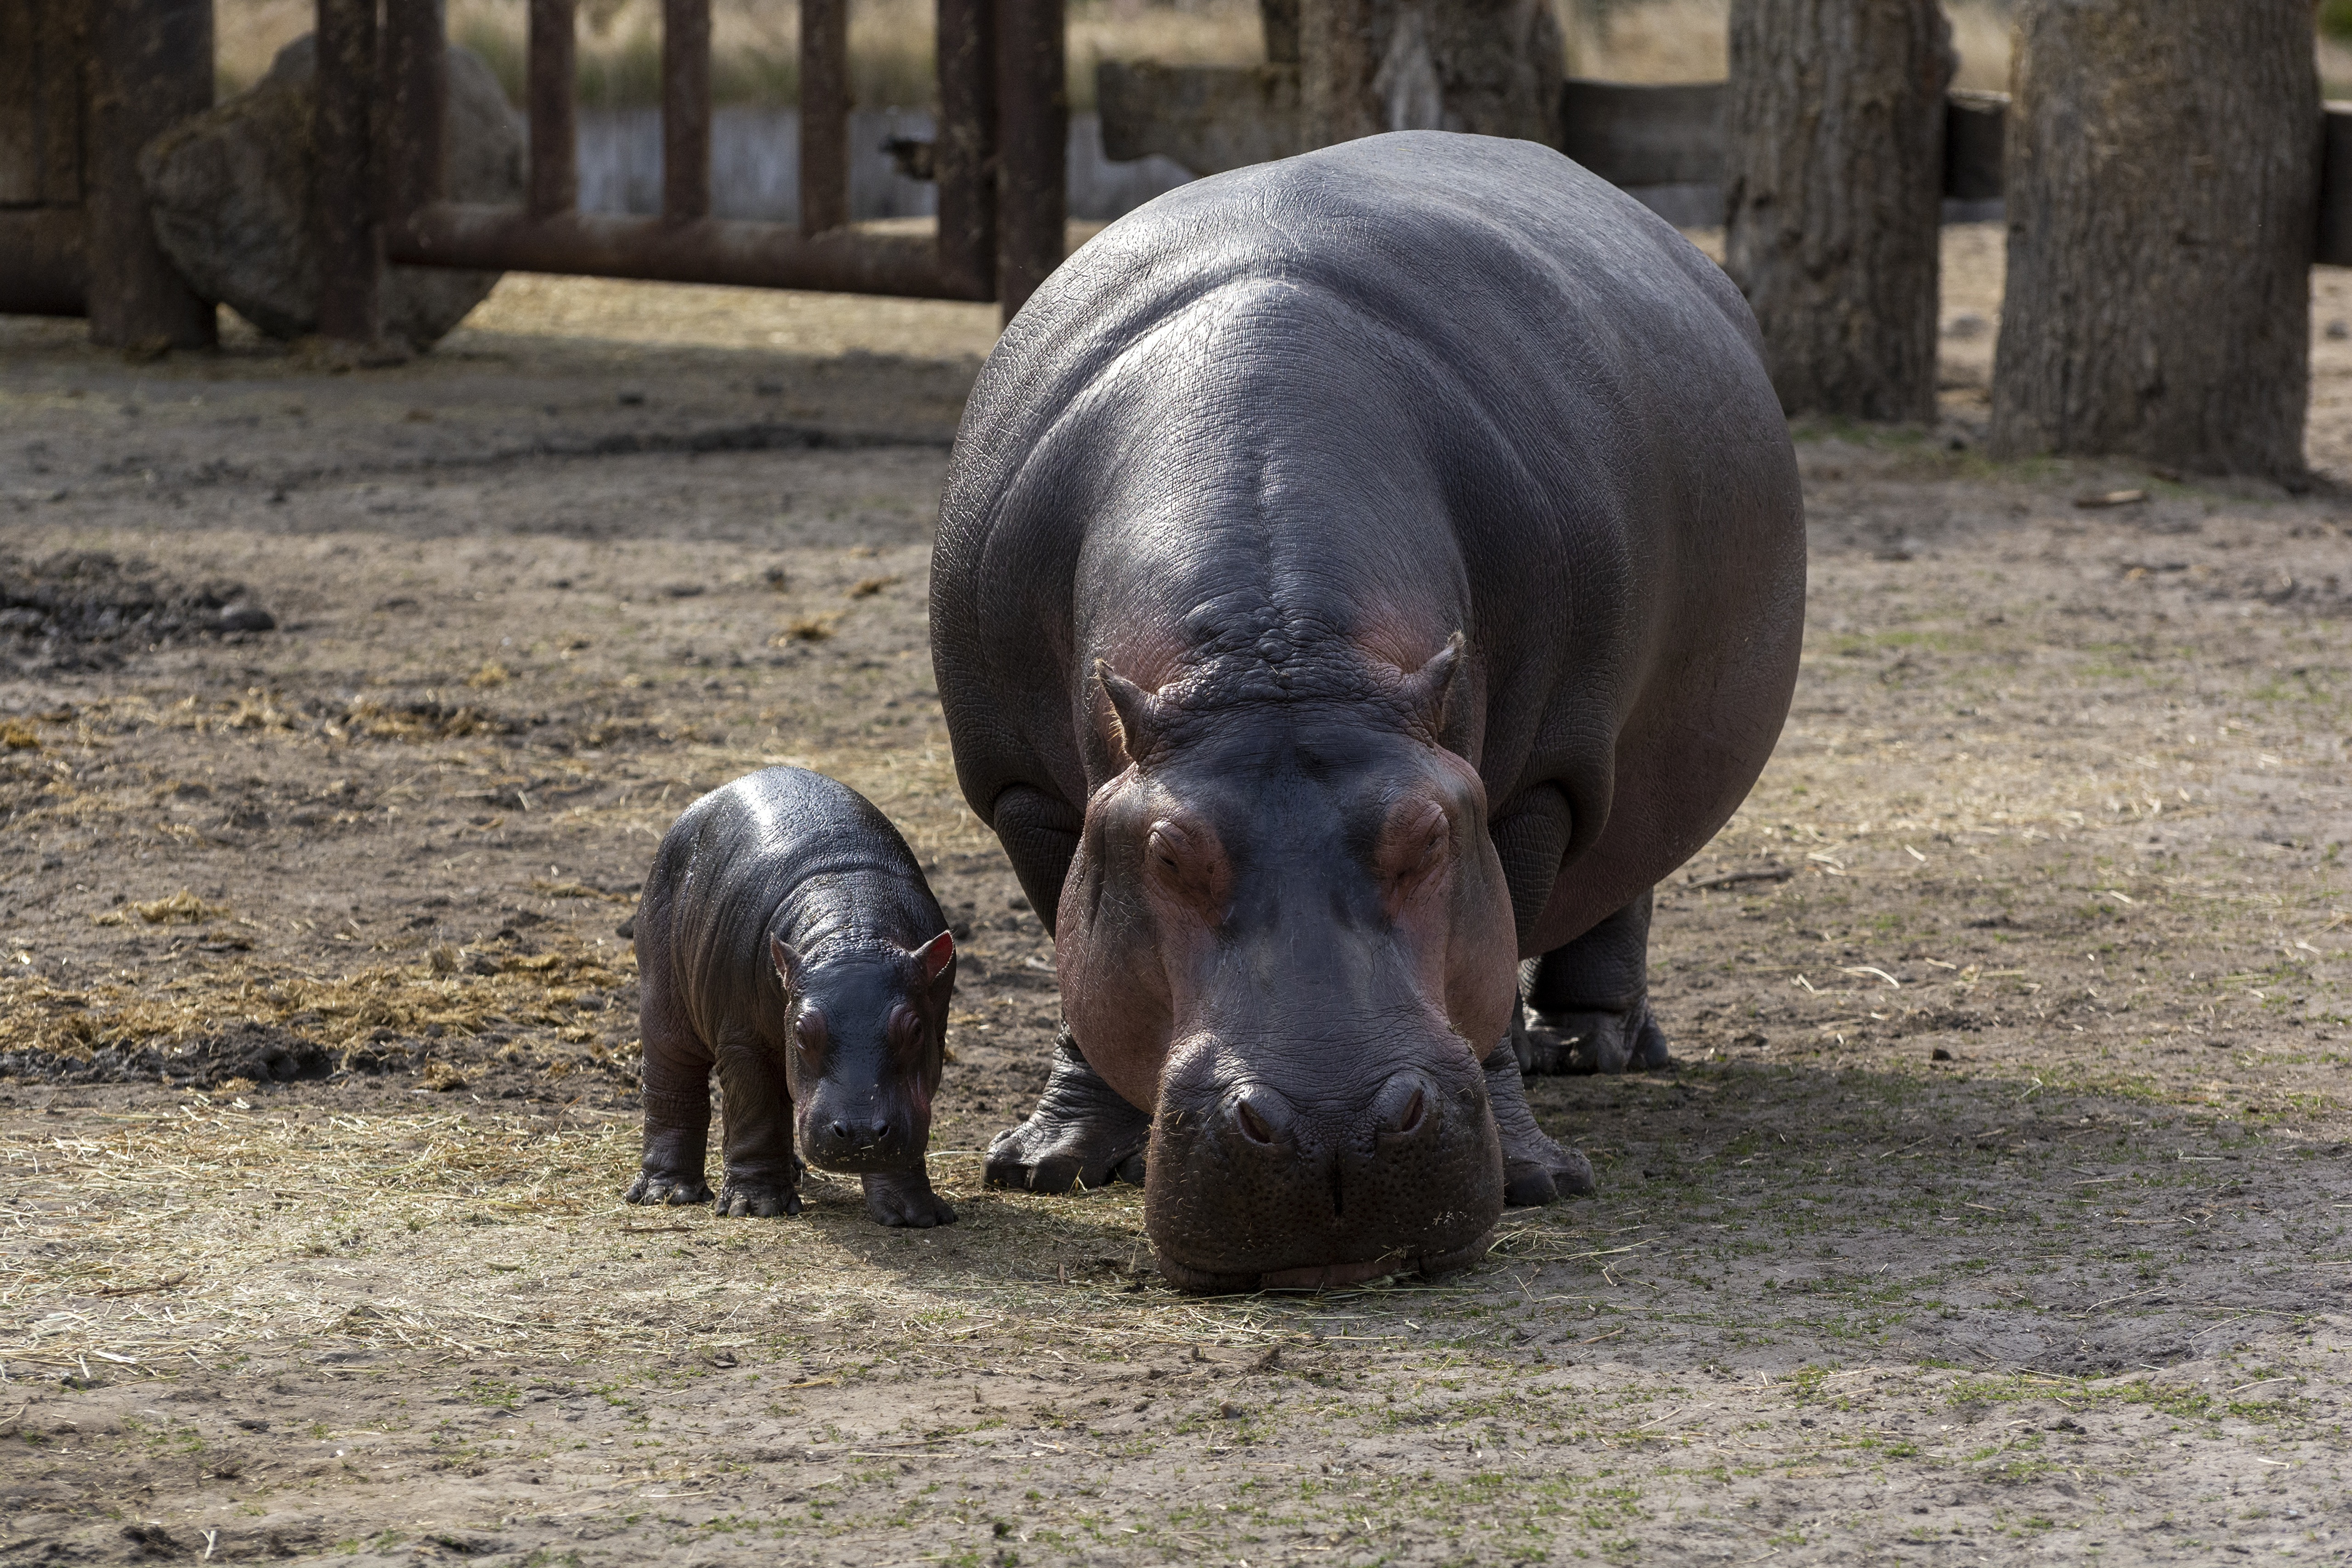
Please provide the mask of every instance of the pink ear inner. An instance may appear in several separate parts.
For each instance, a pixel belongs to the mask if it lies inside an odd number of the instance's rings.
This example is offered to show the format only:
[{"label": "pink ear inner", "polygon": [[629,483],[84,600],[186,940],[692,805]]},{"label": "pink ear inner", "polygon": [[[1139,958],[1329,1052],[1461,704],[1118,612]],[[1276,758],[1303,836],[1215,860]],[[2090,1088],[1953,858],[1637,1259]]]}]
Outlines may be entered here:
[{"label": "pink ear inner", "polygon": [[915,955],[923,964],[926,981],[936,981],[955,958],[955,949],[951,932],[943,931],[918,951]]}]

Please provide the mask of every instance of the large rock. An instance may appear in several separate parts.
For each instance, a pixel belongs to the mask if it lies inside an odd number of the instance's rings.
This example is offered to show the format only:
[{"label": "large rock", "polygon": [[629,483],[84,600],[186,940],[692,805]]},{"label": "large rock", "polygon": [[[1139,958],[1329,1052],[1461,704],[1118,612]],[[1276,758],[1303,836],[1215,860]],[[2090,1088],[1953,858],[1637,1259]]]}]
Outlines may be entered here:
[{"label": "large rock", "polygon": [[[310,217],[315,100],[313,42],[307,35],[281,50],[268,75],[250,90],[172,128],[144,148],[139,164],[159,243],[198,295],[230,306],[274,338],[293,339],[317,331],[318,269]],[[490,69],[472,52],[452,45],[448,63],[446,195],[453,200],[505,205],[520,204],[525,185],[524,132]],[[499,274],[404,266],[388,268],[380,297],[383,333],[422,349],[441,338],[490,291]]]}]

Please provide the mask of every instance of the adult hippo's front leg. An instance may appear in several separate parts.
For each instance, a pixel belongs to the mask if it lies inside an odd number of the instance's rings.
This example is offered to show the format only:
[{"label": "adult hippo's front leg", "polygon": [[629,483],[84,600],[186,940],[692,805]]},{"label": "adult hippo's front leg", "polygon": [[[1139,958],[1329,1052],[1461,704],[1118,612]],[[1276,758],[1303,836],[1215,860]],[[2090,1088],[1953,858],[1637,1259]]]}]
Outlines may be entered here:
[{"label": "adult hippo's front leg", "polygon": [[[1059,1029],[1046,1085],[1034,1110],[1023,1122],[994,1136],[984,1165],[987,1184],[1052,1194],[1106,1185],[1115,1178],[1141,1184],[1144,1152],[1150,1137],[1150,1115],[1124,1100],[1089,1067],[1066,1023]],[[1057,930],[1059,897],[1078,842],[1080,815],[1034,787],[1014,784],[997,798],[991,821],[1033,906],[1050,934]]]},{"label": "adult hippo's front leg", "polygon": [[1534,1073],[1611,1073],[1663,1068],[1671,1065],[1666,1038],[1653,1016],[1647,996],[1645,959],[1654,895],[1649,890],[1584,934],[1535,960],[1525,994],[1535,1019],[1524,1029],[1527,1047],[1523,1067]]},{"label": "adult hippo's front leg", "polygon": [[1087,1064],[1066,1024],[1059,1031],[1047,1082],[1034,1111],[1020,1124],[995,1135],[985,1163],[985,1179],[990,1185],[1053,1194],[1106,1185],[1115,1179],[1142,1184],[1145,1151],[1150,1140],[1151,1118],[1118,1096]]}]

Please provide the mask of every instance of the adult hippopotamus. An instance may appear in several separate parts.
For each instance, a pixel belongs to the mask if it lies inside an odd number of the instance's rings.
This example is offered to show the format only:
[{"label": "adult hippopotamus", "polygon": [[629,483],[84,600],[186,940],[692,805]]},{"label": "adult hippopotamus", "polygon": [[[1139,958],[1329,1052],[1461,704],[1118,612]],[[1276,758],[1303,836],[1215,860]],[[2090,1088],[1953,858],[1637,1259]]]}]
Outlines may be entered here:
[{"label": "adult hippopotamus", "polygon": [[934,659],[962,793],[995,832],[1055,942],[1066,1026],[1043,1100],[991,1151],[990,1179],[1047,1190],[1139,1173],[1162,1274],[1197,1290],[1330,1283],[1476,1257],[1502,1207],[1590,1185],[1589,1165],[1543,1137],[1528,1110],[1513,1048],[1522,955],[1547,1012],[1594,1029],[1601,1065],[1664,1054],[1644,999],[1649,890],[1729,817],[1776,743],[1795,677],[1804,601],[1803,511],[1792,449],[1746,303],[1719,270],[1666,224],[1569,159],[1530,142],[1411,132],[1376,137],[1184,185],[1113,225],[1066,262],[1010,324],[971,394],[950,463],[930,582]]}]

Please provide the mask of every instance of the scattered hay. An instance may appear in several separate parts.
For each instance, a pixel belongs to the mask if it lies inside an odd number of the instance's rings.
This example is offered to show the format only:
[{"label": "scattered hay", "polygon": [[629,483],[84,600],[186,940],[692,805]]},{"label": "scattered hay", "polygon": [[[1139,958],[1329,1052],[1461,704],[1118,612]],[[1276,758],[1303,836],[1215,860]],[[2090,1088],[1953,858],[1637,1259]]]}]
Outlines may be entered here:
[{"label": "scattered hay", "polygon": [[862,579],[846,591],[846,596],[853,599],[862,599],[877,595],[886,589],[903,581],[903,576],[896,574],[873,576]]},{"label": "scattered hay", "polygon": [[428,1064],[418,1079],[422,1087],[436,1092],[446,1092],[466,1088],[468,1080],[462,1071],[447,1061],[436,1060]]},{"label": "scattered hay", "polygon": [[32,723],[25,721],[0,721],[0,749],[39,751],[41,743],[37,731]]},{"label": "scattered hay", "polygon": [[230,914],[227,906],[205,902],[184,887],[180,891],[158,900],[131,903],[92,916],[92,923],[100,926],[126,925],[132,915],[148,924],[198,924]]},{"label": "scattered hay", "polygon": [[769,646],[779,647],[793,642],[818,643],[834,637],[840,616],[836,613],[798,617],[787,624],[783,629],[769,639]]},{"label": "scattered hay", "polygon": [[507,685],[514,677],[499,661],[492,660],[485,663],[473,674],[467,678],[466,684],[474,689],[488,689]]}]

